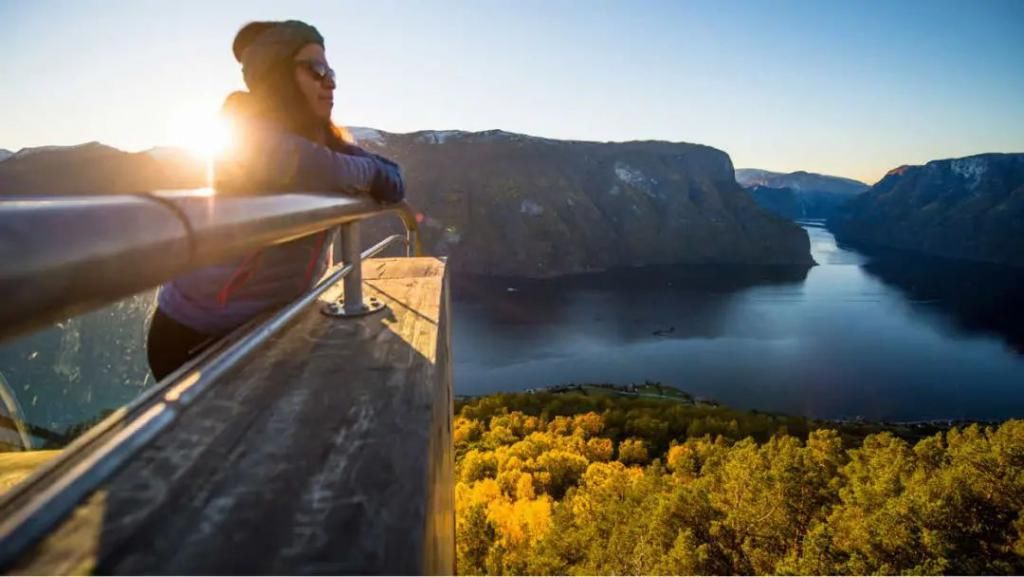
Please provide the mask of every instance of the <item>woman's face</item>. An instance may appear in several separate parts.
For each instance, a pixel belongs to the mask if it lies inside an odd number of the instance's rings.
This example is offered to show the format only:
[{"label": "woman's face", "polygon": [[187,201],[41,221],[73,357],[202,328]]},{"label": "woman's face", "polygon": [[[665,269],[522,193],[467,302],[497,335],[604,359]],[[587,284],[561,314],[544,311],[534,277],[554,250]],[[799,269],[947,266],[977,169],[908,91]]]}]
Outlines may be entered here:
[{"label": "woman's face", "polygon": [[330,76],[319,78],[314,65],[322,66],[321,70],[329,70],[323,47],[317,44],[307,44],[295,56],[296,65],[294,70],[296,83],[304,97],[307,104],[317,117],[322,120],[330,120],[333,103],[333,92],[336,87],[332,72]]}]

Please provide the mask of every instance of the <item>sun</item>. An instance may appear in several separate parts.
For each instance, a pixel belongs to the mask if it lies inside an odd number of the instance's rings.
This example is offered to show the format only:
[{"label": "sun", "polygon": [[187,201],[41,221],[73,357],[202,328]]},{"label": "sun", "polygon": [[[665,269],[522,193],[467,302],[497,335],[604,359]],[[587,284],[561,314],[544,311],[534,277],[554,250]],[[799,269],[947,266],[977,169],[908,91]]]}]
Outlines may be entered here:
[{"label": "sun", "polygon": [[218,113],[201,114],[197,113],[175,115],[169,130],[170,139],[174,145],[209,163],[228,149],[231,143],[231,129],[227,118]]},{"label": "sun", "polygon": [[207,161],[211,161],[224,152],[231,144],[231,131],[226,119],[219,115],[202,122],[197,122],[183,135],[182,144],[189,152]]}]

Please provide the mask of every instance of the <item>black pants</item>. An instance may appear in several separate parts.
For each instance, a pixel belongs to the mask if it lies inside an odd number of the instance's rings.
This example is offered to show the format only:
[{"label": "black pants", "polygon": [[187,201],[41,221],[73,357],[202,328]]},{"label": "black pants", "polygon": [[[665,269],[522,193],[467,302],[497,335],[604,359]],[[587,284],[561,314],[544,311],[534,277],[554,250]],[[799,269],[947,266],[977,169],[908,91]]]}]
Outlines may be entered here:
[{"label": "black pants", "polygon": [[165,314],[158,307],[154,314],[147,338],[147,355],[150,368],[157,381],[161,380],[184,364],[198,355],[209,346],[216,342],[219,337],[198,332],[178,322]]}]

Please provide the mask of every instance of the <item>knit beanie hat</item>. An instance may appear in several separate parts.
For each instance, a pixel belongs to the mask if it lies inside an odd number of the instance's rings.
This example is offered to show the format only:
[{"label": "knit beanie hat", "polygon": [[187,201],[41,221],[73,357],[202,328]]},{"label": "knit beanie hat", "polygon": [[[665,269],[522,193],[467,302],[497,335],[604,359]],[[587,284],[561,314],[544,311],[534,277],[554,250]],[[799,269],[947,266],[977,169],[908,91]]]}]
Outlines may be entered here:
[{"label": "knit beanie hat", "polygon": [[244,80],[250,91],[257,90],[266,79],[268,73],[276,64],[292,58],[304,45],[311,44],[324,45],[324,39],[314,26],[296,20],[272,21],[252,22],[243,27],[236,35],[232,48],[236,60],[242,64]]}]

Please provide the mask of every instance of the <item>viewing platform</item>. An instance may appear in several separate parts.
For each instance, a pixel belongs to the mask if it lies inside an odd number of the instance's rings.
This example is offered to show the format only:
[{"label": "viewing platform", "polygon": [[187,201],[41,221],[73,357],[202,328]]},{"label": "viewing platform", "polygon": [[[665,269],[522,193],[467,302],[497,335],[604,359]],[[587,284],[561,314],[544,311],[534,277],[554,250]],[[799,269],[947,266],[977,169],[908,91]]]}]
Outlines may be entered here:
[{"label": "viewing platform", "polygon": [[[454,574],[454,491],[452,443],[452,389],[448,276],[444,260],[430,257],[371,258],[383,243],[361,253],[353,250],[356,219],[348,219],[356,205],[345,204],[333,218],[321,219],[316,226],[341,226],[337,252],[357,257],[342,260],[301,300],[281,311],[243,327],[72,443],[65,451],[0,498],[0,566],[7,573],[215,574],[226,573],[383,574]],[[360,290],[370,309],[348,317],[331,314],[353,306],[352,297]],[[0,294],[13,288],[7,281],[0,271]],[[98,283],[101,292],[118,293],[120,289]],[[18,326],[30,326],[31,318],[17,318]],[[406,243],[415,246],[414,224]],[[64,264],[51,274],[67,274]],[[360,204],[359,214],[374,214]]]}]

